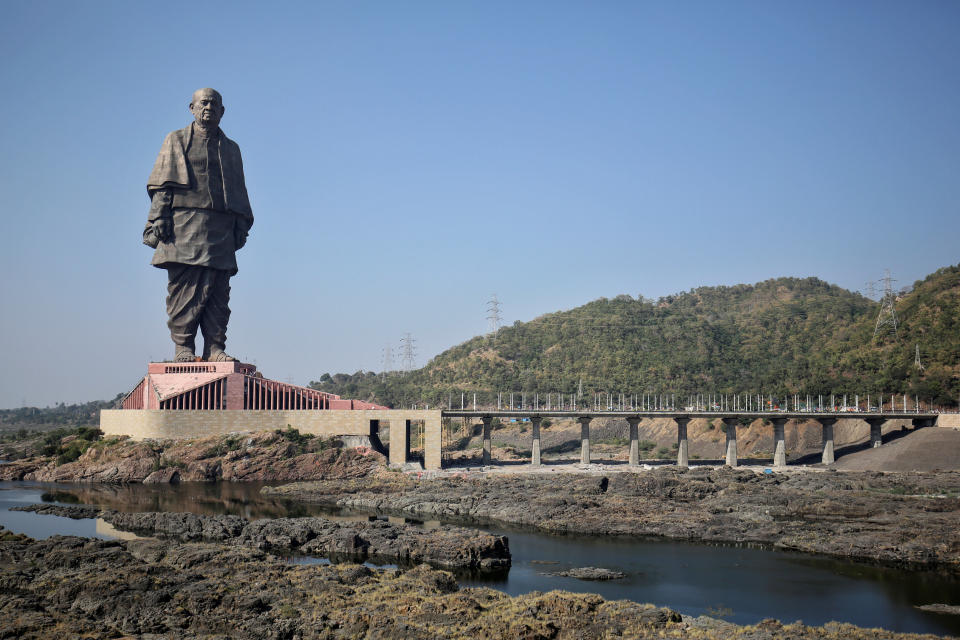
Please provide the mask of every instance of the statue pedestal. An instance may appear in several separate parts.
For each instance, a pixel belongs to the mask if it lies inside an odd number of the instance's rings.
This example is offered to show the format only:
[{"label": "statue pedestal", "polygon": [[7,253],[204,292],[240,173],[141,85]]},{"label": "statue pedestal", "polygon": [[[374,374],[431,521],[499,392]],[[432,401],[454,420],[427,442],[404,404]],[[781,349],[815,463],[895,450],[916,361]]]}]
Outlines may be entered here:
[{"label": "statue pedestal", "polygon": [[423,449],[426,469],[439,469],[441,464],[441,412],[437,410],[397,410],[312,389],[264,378],[253,365],[237,362],[154,362],[148,364],[148,373],[121,402],[121,409],[101,411],[100,427],[106,436],[128,436],[134,439],[177,439],[198,438],[221,434],[295,428],[302,433],[326,437],[353,436],[367,438],[378,447],[381,422],[390,424],[390,462],[402,465],[408,460],[410,422],[419,420],[424,426]]},{"label": "statue pedestal", "polygon": [[202,410],[386,410],[387,407],[355,400],[344,399],[339,396],[309,388],[267,379],[251,364],[232,361],[228,362],[149,362],[147,374],[121,402],[122,410],[168,410],[183,411]]}]

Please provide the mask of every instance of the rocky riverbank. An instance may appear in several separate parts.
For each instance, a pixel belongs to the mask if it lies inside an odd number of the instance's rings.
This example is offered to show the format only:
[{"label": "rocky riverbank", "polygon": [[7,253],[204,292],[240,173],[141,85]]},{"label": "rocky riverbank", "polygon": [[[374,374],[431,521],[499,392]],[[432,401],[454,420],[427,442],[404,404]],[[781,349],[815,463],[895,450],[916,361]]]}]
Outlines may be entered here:
[{"label": "rocky riverbank", "polygon": [[600,535],[652,536],[709,542],[748,543],[883,563],[960,572],[960,473],[793,472],[771,474],[725,468],[678,469],[671,467],[640,473],[593,474],[532,474],[474,477],[467,474],[419,480],[397,474],[385,474],[361,480],[306,482],[263,488],[264,493],[326,505],[468,521],[496,521],[525,525],[549,532]]},{"label": "rocky riverbank", "polygon": [[138,441],[116,438],[87,440],[76,435],[43,434],[30,441],[6,444],[0,447],[0,458],[17,459],[0,465],[0,480],[22,480],[48,482],[151,483],[167,483],[185,481],[248,481],[261,482],[362,477],[386,463],[383,455],[366,447],[346,448],[338,441],[309,436],[289,429],[249,434],[235,434],[190,440]]},{"label": "rocky riverbank", "polygon": [[427,530],[404,524],[394,524],[378,520],[366,522],[341,522],[318,517],[263,519],[252,521],[233,515],[202,516],[190,513],[150,512],[132,513],[98,509],[94,507],[35,504],[11,509],[79,519],[100,518],[120,530],[143,535],[159,535],[183,541],[219,542],[288,554],[297,554],[338,559],[371,560],[409,565],[424,563],[454,569],[487,571],[508,569],[511,564],[507,538],[461,527],[443,526]]},{"label": "rocky riverbank", "polygon": [[61,536],[39,541],[0,531],[0,638],[45,639],[73,638],[96,639],[134,637],[146,640],[193,638],[281,639],[386,638],[655,638],[827,640],[842,639],[932,640],[936,636],[894,633],[833,622],[818,628],[767,620],[753,626],[739,626],[707,618],[686,618],[669,609],[625,601],[607,601],[599,596],[556,591],[512,597],[489,588],[460,588],[451,574],[422,565],[406,570],[376,570],[355,564],[297,566],[262,550],[243,546],[158,540],[103,541]]}]

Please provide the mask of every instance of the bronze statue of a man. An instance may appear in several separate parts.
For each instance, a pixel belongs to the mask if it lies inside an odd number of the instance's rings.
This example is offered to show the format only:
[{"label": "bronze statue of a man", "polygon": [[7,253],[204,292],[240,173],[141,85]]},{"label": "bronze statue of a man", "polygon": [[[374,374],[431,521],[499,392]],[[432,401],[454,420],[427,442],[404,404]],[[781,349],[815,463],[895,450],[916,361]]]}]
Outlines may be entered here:
[{"label": "bronze statue of a man", "polygon": [[156,249],[151,264],[168,271],[167,322],[175,346],[174,361],[195,361],[195,339],[198,326],[204,338],[203,359],[211,361],[234,361],[225,351],[226,332],[229,316],[229,279],[238,272],[235,251],[244,246],[254,219],[246,190],[240,148],[220,130],[219,123],[225,111],[220,93],[205,87],[194,92],[189,109],[196,119],[189,125],[166,136],[147,184],[151,205],[143,235],[144,243]]}]

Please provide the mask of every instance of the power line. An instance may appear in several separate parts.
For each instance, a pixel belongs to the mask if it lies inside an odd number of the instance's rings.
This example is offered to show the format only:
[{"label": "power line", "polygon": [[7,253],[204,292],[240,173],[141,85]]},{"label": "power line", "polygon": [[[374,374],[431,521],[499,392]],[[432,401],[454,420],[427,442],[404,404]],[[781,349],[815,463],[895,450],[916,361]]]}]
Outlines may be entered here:
[{"label": "power line", "polygon": [[487,304],[487,316],[489,331],[489,335],[495,335],[499,330],[502,325],[502,318],[500,308],[500,303],[496,294],[492,294],[491,298]]}]

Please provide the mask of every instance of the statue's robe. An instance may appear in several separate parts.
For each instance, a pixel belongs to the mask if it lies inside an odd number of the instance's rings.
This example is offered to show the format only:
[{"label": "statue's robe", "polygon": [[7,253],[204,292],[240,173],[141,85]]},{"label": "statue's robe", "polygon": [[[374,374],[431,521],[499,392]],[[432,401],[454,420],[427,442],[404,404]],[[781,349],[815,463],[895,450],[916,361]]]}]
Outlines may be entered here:
[{"label": "statue's robe", "polygon": [[[152,204],[144,234],[144,242],[156,248],[152,261],[153,266],[167,268],[179,264],[209,267],[229,271],[231,275],[237,273],[235,238],[246,235],[254,221],[246,190],[241,155],[238,146],[218,129],[215,135],[205,138],[195,132],[192,124],[183,129],[172,132],[165,139],[147,184],[147,190]],[[165,242],[153,234],[153,223],[164,214],[172,218],[173,237]]]}]

